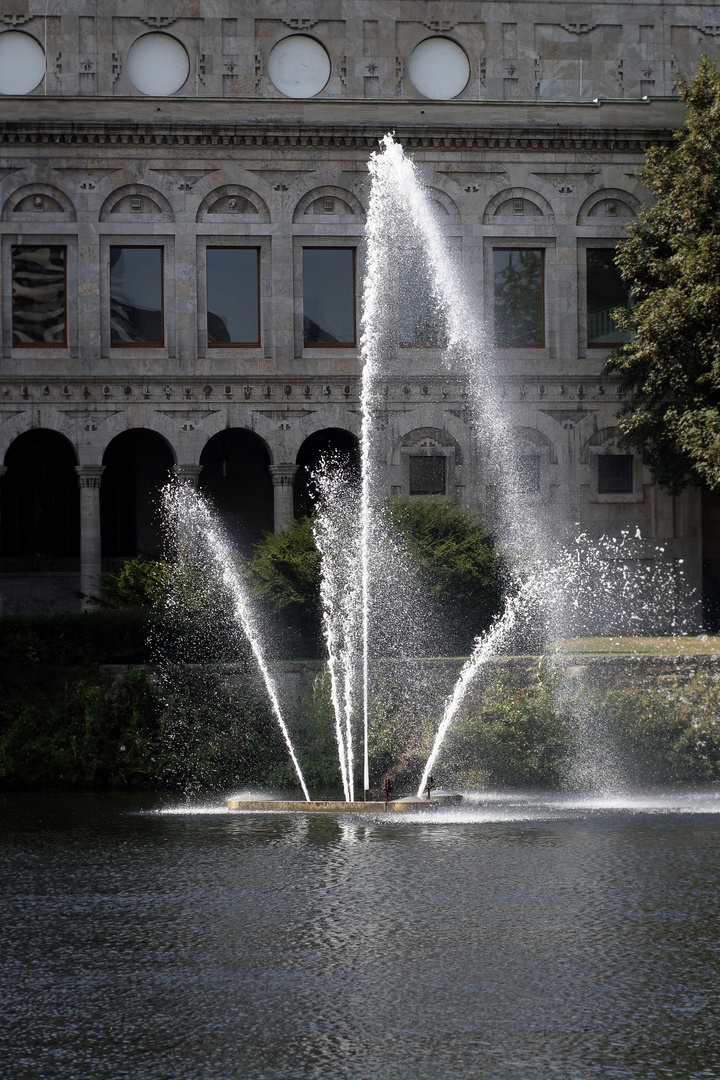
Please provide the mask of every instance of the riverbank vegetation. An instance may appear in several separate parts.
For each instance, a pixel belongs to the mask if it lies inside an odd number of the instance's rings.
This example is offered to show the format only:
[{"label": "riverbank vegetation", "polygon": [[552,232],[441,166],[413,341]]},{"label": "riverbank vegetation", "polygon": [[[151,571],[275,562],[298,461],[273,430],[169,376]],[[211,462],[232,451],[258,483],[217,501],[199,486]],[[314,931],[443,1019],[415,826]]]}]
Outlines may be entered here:
[{"label": "riverbank vegetation", "polygon": [[[51,664],[33,645],[33,634],[20,635],[18,627],[14,639],[25,659],[22,668],[8,664],[8,641],[0,643],[2,694],[0,701],[0,785],[1,789],[96,788],[140,787],[197,793],[227,791],[248,786],[293,790],[297,783],[275,721],[251,670],[242,665],[169,665],[161,671],[142,666],[117,673],[88,660],[71,667]],[[486,686],[452,728],[434,772],[443,785],[470,788],[574,787],[578,781],[578,747],[613,754],[620,781],[630,786],[720,781],[720,680],[705,673],[682,685],[618,686],[574,696],[553,678],[542,678],[523,688],[502,677]],[[384,775],[393,775],[397,790],[413,790],[430,749],[439,716],[436,709],[424,715],[388,688],[376,694],[371,739],[371,775],[376,785]],[[302,697],[284,695],[286,712],[307,783],[315,795],[336,795],[340,789],[328,676],[320,674]],[[57,656],[64,656],[61,636]]]}]

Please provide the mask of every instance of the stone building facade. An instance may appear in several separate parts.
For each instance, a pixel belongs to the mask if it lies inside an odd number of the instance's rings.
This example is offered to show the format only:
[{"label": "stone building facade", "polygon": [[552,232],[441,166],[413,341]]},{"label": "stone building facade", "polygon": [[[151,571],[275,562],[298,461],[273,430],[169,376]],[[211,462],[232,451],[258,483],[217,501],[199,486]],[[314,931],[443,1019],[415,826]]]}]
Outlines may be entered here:
[{"label": "stone building facade", "polygon": [[[718,10],[708,5],[438,2],[415,0],[325,0],[305,7],[287,2],[159,0],[152,6],[80,0],[71,7],[32,0],[4,0],[0,17],[0,273],[2,281],[0,400],[0,592],[3,613],[53,606],[78,607],[103,570],[134,553],[156,554],[159,545],[154,499],[169,471],[200,481],[245,539],[288,524],[305,505],[306,469],[328,445],[350,452],[359,431],[357,334],[368,187],[367,158],[390,129],[416,159],[479,306],[492,326],[502,266],[528,251],[540,314],[535,332],[496,348],[521,454],[529,465],[528,500],[550,504],[597,535],[640,526],[651,558],[659,542],[667,559],[683,561],[687,582],[697,590],[716,556],[716,513],[695,491],[672,498],[652,485],[642,463],[616,451],[617,384],[601,372],[614,332],[594,294],[606,258],[648,194],[636,176],[647,146],[668,140],[684,119],[671,79],[719,50]],[[385,470],[388,493],[439,491],[483,512],[482,456],[469,426],[465,386],[444,369],[439,343],[416,340],[403,349],[404,374],[388,381]],[[355,330],[324,333],[308,315],[351,273]],[[228,304],[227,282],[236,289],[239,323],[213,310]],[[442,469],[416,469],[415,458],[442,458]]]}]

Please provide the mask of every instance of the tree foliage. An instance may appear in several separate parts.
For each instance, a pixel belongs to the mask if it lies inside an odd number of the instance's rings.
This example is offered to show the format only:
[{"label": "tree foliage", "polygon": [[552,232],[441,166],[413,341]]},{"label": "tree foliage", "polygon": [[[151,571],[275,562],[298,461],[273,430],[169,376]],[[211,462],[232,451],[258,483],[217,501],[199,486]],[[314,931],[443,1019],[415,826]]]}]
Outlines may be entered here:
[{"label": "tree foliage", "polygon": [[679,95],[687,108],[686,129],[676,133],[672,143],[651,148],[640,176],[656,199],[628,228],[629,238],[618,250],[617,265],[632,290],[633,307],[613,312],[618,326],[632,332],[631,340],[619,347],[608,361],[607,370],[620,373],[627,398],[621,410],[619,425],[623,445],[641,452],[656,481],[672,492],[692,483],[720,489],[720,76],[714,63],[703,57],[693,79],[678,78]]},{"label": "tree foliage", "polygon": [[[392,499],[383,504],[383,513],[417,565],[424,584],[441,614],[443,647],[461,651],[469,648],[474,636],[486,630],[501,604],[504,571],[491,534],[474,515],[443,498],[427,497],[412,499]],[[304,656],[323,654],[319,600],[320,557],[314,539],[311,519],[296,520],[291,528],[275,534],[267,533],[258,545],[251,566],[256,592],[279,615],[278,624],[285,623],[291,634],[304,638]]]},{"label": "tree foliage", "polygon": [[474,637],[486,630],[501,607],[505,574],[504,566],[491,533],[472,513],[443,498],[430,496],[422,499],[391,499],[386,504],[387,515],[415,559],[427,587],[437,603],[444,618],[446,642],[461,650],[469,648]]}]

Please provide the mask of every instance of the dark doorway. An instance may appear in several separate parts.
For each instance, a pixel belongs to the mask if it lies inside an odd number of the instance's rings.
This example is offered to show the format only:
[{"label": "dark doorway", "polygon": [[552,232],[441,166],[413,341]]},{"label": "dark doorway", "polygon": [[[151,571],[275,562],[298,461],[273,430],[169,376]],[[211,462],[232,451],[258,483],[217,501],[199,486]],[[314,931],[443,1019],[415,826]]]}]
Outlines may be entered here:
[{"label": "dark doorway", "polygon": [[705,630],[720,631],[720,495],[703,489],[702,496],[702,558],[703,584],[703,623]]},{"label": "dark doorway", "polygon": [[162,555],[162,539],[158,504],[160,489],[169,481],[174,460],[169,446],[160,435],[145,429],[132,429],[119,435],[111,441],[103,457],[104,472],[101,485],[102,551],[105,558],[129,558],[141,555],[151,559]]},{"label": "dark doorway", "polygon": [[0,551],[3,569],[20,571],[77,570],[79,566],[80,533],[78,480],[74,470],[77,460],[74,449],[66,438],[58,433],[45,430],[34,430],[21,435],[10,445],[5,458],[7,472],[0,483]]},{"label": "dark doorway", "polygon": [[343,429],[327,428],[314,433],[303,442],[297,456],[298,469],[294,483],[294,512],[296,518],[313,514],[315,486],[311,476],[322,460],[329,460],[341,468],[345,468],[354,479],[360,479],[360,453],[358,439],[351,433]]},{"label": "dark doorway", "polygon": [[215,506],[231,541],[246,554],[266,531],[272,531],[274,522],[274,503],[272,479],[268,469],[270,458],[263,441],[248,429],[230,428],[222,431],[209,440],[202,452],[200,462],[202,469],[199,486]]}]

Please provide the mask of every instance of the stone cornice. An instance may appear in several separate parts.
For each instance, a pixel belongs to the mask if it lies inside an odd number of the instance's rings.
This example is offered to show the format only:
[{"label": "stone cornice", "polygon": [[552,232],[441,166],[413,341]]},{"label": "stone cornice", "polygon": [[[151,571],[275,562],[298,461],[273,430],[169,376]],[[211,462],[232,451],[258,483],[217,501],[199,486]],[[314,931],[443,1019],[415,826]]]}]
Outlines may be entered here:
[{"label": "stone cornice", "polygon": [[[375,150],[386,129],[385,125],[296,125],[280,123],[237,123],[162,121],[155,123],[138,123],[117,120],[76,122],[55,119],[45,120],[0,122],[0,147],[5,146],[102,146],[173,147],[197,147],[204,148],[238,146],[280,150],[357,149],[366,152]],[[395,125],[395,136],[410,150],[425,149],[445,152],[454,151],[507,149],[529,151],[584,151],[642,153],[650,146],[672,139],[670,127],[607,127],[599,125],[536,124],[529,117],[525,123],[509,126],[462,126],[413,124]]]}]

